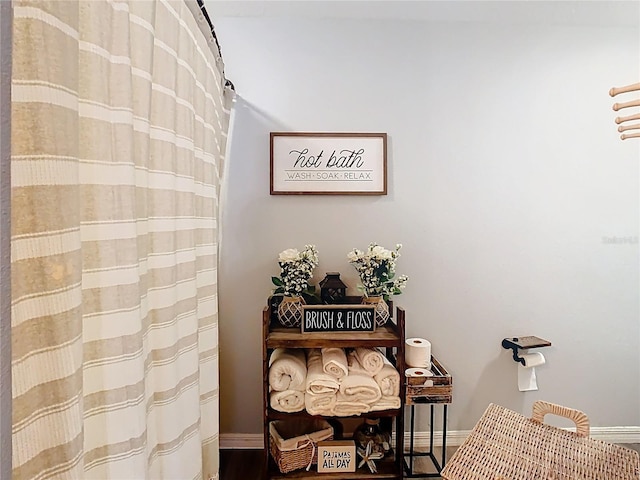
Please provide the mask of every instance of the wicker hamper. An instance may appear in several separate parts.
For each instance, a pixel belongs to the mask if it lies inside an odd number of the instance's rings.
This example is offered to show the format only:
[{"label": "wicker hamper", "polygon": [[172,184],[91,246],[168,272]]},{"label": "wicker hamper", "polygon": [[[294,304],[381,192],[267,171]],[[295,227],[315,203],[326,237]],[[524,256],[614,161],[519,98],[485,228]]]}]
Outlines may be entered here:
[{"label": "wicker hamper", "polygon": [[320,419],[296,419],[283,421],[278,420],[269,423],[269,442],[270,452],[281,473],[286,473],[303,468],[308,468],[313,464],[317,464],[317,443],[320,441],[333,439],[333,428],[327,421]]},{"label": "wicker hamper", "polygon": [[[532,419],[495,404],[489,406],[468,437],[454,454],[441,473],[443,479],[450,480],[640,480],[640,458],[637,452],[620,446],[589,438],[589,418],[580,411],[545,402],[534,402]],[[543,423],[545,414],[553,414],[572,419],[576,425],[576,433]]]}]

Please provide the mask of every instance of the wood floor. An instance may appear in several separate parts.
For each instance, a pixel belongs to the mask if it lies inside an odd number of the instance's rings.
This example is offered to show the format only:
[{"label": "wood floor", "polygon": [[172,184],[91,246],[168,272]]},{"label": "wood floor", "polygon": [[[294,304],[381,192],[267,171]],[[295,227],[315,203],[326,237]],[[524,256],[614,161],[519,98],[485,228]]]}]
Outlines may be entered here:
[{"label": "wood floor", "polygon": [[[249,450],[221,450],[220,455],[220,480],[258,480],[262,478],[262,463],[263,461],[262,450],[257,449]],[[416,457],[413,467],[413,472],[426,472],[433,471],[431,463],[423,457]],[[640,444],[624,444],[623,446],[633,449],[640,452]],[[455,446],[447,450],[447,459],[455,452]],[[437,458],[441,458],[437,451]]]},{"label": "wood floor", "polygon": [[262,479],[263,450],[259,449],[247,450],[241,450],[236,449],[232,450],[220,450],[220,480],[257,480]]}]

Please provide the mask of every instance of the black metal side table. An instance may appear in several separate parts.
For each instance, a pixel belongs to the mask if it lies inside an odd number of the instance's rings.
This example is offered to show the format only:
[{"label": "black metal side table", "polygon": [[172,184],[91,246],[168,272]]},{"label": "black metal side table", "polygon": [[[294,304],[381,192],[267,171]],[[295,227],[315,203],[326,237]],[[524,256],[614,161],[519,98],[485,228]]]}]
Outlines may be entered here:
[{"label": "black metal side table", "polygon": [[[405,389],[405,405],[410,407],[410,429],[409,452],[404,455],[405,463],[405,478],[440,478],[440,473],[446,464],[446,444],[448,404],[452,403],[452,388],[453,384],[452,377],[437,359],[432,356],[431,361],[431,371],[434,375],[430,377],[407,377]],[[414,451],[415,429],[415,409],[416,405],[430,405],[430,437],[429,450],[425,452],[418,452]],[[434,431],[435,409],[436,405],[442,405],[443,409],[442,436],[442,453],[439,461],[434,452]],[[414,472],[414,458],[422,456],[429,457],[437,473]]]}]

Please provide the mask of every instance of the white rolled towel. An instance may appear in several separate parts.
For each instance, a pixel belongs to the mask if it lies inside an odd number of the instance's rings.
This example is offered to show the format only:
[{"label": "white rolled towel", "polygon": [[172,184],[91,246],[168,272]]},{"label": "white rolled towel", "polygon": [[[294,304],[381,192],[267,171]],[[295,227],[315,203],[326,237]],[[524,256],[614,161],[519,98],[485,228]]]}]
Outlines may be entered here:
[{"label": "white rolled towel", "polygon": [[312,394],[307,392],[305,395],[305,407],[307,412],[311,415],[331,415],[332,410],[335,405],[338,396],[334,393],[320,394]]},{"label": "white rolled towel", "polygon": [[304,349],[293,349],[277,348],[272,353],[269,362],[269,384],[272,390],[277,391],[295,390],[304,391],[307,374],[307,368]]},{"label": "white rolled towel", "polygon": [[367,375],[351,373],[344,378],[340,385],[340,393],[349,400],[357,402],[362,402],[370,405],[378,401],[382,396],[380,388],[373,378]]},{"label": "white rolled towel", "polygon": [[399,396],[382,396],[376,403],[370,406],[370,411],[378,411],[385,410],[396,409],[400,408],[401,400]]},{"label": "white rolled towel", "polygon": [[348,373],[351,375],[356,374],[363,375],[367,375],[371,376],[368,371],[366,371],[357,358],[355,350],[353,350],[348,353],[347,357],[348,367]]},{"label": "white rolled towel", "polygon": [[321,350],[323,369],[325,373],[333,376],[339,381],[348,374],[348,367],[346,354],[343,348],[331,347],[329,348],[322,348]]},{"label": "white rolled towel", "polygon": [[383,367],[380,372],[375,375],[374,379],[379,386],[383,396],[392,397],[399,396],[400,386],[400,376],[397,370],[385,356],[385,362]]},{"label": "white rolled towel", "polygon": [[270,394],[270,404],[273,409],[282,412],[290,413],[304,410],[305,406],[305,393],[298,390],[286,390],[284,391],[272,391]]},{"label": "white rolled towel", "polygon": [[342,417],[359,415],[363,413],[367,413],[370,409],[370,405],[361,401],[357,401],[339,392],[336,397],[336,402],[332,410],[332,415]]},{"label": "white rolled towel", "polygon": [[384,355],[378,350],[374,348],[360,347],[355,349],[355,355],[362,367],[372,376],[373,376],[380,372],[384,365]]},{"label": "white rolled towel", "polygon": [[335,377],[324,372],[322,361],[322,357],[320,349],[312,349],[308,351],[306,384],[305,391],[312,394],[325,394],[329,393],[336,394],[339,388],[339,383]]}]

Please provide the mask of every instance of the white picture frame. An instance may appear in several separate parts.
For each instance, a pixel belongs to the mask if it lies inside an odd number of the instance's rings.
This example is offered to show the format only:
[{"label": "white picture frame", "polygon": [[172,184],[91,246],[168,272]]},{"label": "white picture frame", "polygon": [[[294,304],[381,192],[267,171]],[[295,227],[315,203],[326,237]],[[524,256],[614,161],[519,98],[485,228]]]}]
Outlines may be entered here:
[{"label": "white picture frame", "polygon": [[387,133],[322,133],[300,132],[271,132],[270,137],[270,195],[387,195]]}]

